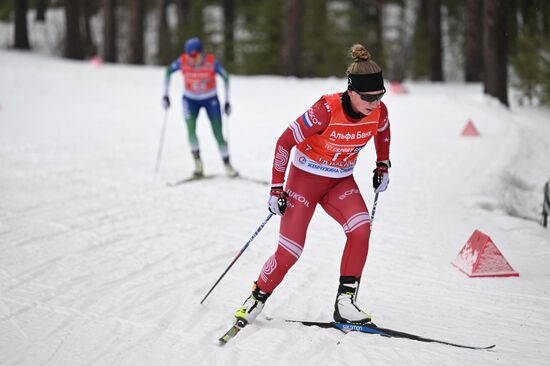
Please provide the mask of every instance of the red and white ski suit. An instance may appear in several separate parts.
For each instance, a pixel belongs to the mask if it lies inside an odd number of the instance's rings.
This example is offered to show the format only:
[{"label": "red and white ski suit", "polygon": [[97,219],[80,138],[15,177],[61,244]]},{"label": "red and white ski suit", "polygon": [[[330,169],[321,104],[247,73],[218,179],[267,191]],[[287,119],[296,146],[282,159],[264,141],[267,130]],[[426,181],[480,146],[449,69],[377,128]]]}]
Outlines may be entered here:
[{"label": "red and white ski suit", "polygon": [[283,184],[292,147],[296,147],[285,188],[289,195],[287,208],[281,219],[278,244],[276,251],[265,263],[257,281],[258,288],[270,294],[280,283],[290,268],[296,263],[304,249],[307,229],[315,209],[318,204],[342,226],[347,238],[340,266],[340,275],[360,278],[365,264],[368,251],[370,231],[370,216],[367,207],[353,176],[353,171],[358,153],[373,136],[378,161],[389,161],[390,127],[386,105],[382,103],[368,116],[357,119],[351,118],[344,110],[342,103],[342,92],[323,96],[309,109],[292,123],[279,138],[276,145],[272,171],[272,185]]}]

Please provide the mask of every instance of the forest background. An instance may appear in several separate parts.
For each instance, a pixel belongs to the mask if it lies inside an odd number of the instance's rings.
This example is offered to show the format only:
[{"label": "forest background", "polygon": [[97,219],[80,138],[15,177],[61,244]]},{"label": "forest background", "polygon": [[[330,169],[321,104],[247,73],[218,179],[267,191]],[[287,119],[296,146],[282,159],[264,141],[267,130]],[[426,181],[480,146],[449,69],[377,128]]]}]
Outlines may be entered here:
[{"label": "forest background", "polygon": [[59,31],[49,36],[47,53],[73,59],[88,59],[99,56],[104,62],[139,64],[167,64],[181,53],[186,39],[193,36],[201,37],[207,51],[214,53],[230,73],[245,75],[280,75],[300,77],[343,77],[349,59],[346,52],[353,43],[363,43],[383,69],[385,78],[400,83],[407,80],[482,82],[484,93],[495,97],[508,107],[510,91],[520,104],[550,104],[550,2],[542,0],[222,0],[4,0],[0,2],[0,22],[10,24],[10,31],[0,32],[0,47],[33,50],[33,40],[29,38],[28,27],[54,21],[59,23]]}]

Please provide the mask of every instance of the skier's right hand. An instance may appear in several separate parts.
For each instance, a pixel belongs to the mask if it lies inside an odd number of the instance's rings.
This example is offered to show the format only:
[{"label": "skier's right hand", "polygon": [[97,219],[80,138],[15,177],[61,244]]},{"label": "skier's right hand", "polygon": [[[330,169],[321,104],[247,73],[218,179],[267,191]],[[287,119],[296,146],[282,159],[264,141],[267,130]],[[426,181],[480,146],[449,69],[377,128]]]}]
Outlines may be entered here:
[{"label": "skier's right hand", "polygon": [[162,105],[165,110],[169,108],[170,108],[170,99],[166,94],[164,97],[163,95],[162,101]]},{"label": "skier's right hand", "polygon": [[284,215],[285,211],[287,207],[287,201],[288,193],[284,191],[282,185],[277,185],[271,187],[270,195],[268,201],[268,210],[273,214],[281,216]]}]

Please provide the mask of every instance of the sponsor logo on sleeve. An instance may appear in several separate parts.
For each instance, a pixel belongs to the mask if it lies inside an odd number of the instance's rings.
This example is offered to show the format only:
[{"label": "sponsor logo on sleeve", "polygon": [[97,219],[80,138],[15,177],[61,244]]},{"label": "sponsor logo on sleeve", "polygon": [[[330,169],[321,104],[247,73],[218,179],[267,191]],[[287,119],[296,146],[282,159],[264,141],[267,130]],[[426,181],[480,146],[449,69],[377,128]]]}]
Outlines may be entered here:
[{"label": "sponsor logo on sleeve", "polygon": [[308,128],[314,127],[312,126],[314,125],[318,125],[319,127],[321,123],[315,114],[312,107],[306,111],[306,113],[302,114],[302,120],[306,126]]},{"label": "sponsor logo on sleeve", "polygon": [[302,116],[302,120],[304,124],[307,128],[310,128],[314,126],[312,125],[320,125],[321,123],[318,119],[314,112],[312,108],[309,108]]}]

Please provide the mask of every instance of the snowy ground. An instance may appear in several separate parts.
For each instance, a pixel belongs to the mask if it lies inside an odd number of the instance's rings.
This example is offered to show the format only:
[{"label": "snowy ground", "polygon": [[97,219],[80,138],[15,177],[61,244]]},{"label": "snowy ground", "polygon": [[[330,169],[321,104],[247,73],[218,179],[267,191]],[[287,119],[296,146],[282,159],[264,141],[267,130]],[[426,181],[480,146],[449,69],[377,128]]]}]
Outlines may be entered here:
[{"label": "snowy ground", "polygon": [[[268,302],[262,317],[223,349],[216,341],[231,324],[231,313],[244,300],[265,259],[275,250],[279,219],[271,220],[204,304],[199,301],[266,216],[267,187],[245,181],[220,178],[168,188],[165,183],[187,176],[192,169],[179,102],[181,78],[174,74],[165,148],[159,175],[153,173],[163,117],[160,101],[163,72],[162,67],[95,66],[11,51],[0,51],[0,365],[223,365],[252,364],[277,365],[544,365],[550,358],[550,231],[537,224],[542,198],[542,186],[550,175],[550,111],[515,107],[509,110],[482,96],[480,85],[409,84],[409,95],[388,95],[385,99],[391,113],[393,141],[390,189],[380,197],[360,298],[379,325],[459,343],[497,346],[493,351],[474,351],[363,334],[348,334],[284,323],[283,319],[330,320],[338,278],[339,261],[344,242],[342,229],[320,209],[314,215],[303,256]],[[346,83],[341,79],[294,80],[288,77],[233,77],[231,96],[234,108],[228,131],[234,165],[246,176],[268,180],[274,142],[285,127],[323,93],[341,91]],[[521,277],[469,279],[450,264],[475,228],[488,233]],[[222,173],[222,165],[204,113],[200,118],[199,131],[207,173]],[[360,156],[356,176],[370,205],[373,197],[370,185],[374,156],[372,146]],[[460,138],[461,130],[470,117],[483,135],[478,138]]]}]

